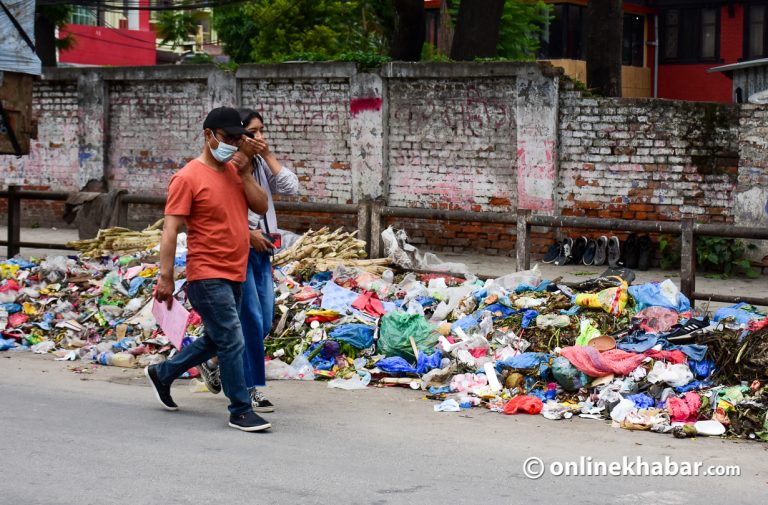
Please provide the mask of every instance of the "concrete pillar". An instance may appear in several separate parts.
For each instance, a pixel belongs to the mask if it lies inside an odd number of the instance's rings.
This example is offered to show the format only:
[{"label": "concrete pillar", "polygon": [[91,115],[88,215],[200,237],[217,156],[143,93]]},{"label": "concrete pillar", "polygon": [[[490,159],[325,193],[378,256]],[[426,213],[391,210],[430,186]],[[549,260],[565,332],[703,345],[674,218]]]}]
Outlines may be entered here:
[{"label": "concrete pillar", "polygon": [[517,78],[517,102],[516,106],[517,128],[517,208],[529,209],[537,213],[552,213],[556,212],[557,154],[556,149],[558,125],[558,88],[559,76],[545,76],[538,67],[533,67]]},{"label": "concrete pillar", "polygon": [[86,71],[78,76],[77,84],[78,90],[78,116],[77,133],[79,170],[77,174],[77,187],[84,187],[89,180],[108,180],[107,146],[108,128],[108,113],[107,86],[100,73]]},{"label": "concrete pillar", "polygon": [[350,83],[350,163],[353,190],[352,194],[353,202],[357,203],[366,198],[375,199],[386,195],[388,188],[388,176],[386,172],[384,155],[386,106],[384,102],[384,82],[380,76],[375,74],[353,74]]},{"label": "concrete pillar", "polygon": [[224,71],[217,68],[209,72],[208,81],[208,110],[222,106],[235,107],[239,107],[237,88],[237,81],[234,72]]}]

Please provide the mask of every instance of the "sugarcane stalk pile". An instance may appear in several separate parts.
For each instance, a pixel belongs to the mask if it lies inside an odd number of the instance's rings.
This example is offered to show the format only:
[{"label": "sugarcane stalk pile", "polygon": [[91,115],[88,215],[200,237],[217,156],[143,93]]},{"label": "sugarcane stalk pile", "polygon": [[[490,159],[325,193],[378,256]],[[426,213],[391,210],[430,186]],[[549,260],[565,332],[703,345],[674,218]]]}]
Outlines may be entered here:
[{"label": "sugarcane stalk pile", "polygon": [[375,259],[366,259],[365,241],[356,238],[357,232],[349,233],[343,231],[341,227],[330,233],[328,226],[316,231],[310,230],[299,239],[293,246],[274,256],[273,265],[281,266],[296,262],[296,268],[300,270],[311,268],[316,271],[330,271],[341,265],[363,269],[372,273],[381,274],[390,262],[389,258]]},{"label": "sugarcane stalk pile", "polygon": [[137,231],[119,227],[113,227],[100,230],[95,238],[69,242],[66,245],[81,252],[83,256],[93,258],[108,255],[119,255],[130,254],[146,250],[159,244],[161,240],[163,219],[159,221],[141,231]]}]

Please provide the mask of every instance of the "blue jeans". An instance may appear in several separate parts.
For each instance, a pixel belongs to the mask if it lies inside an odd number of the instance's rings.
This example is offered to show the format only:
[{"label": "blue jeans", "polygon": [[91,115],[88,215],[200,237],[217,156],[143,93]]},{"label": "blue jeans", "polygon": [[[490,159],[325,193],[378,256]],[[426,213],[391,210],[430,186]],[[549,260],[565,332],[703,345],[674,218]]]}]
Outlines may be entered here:
[{"label": "blue jeans", "polygon": [[243,285],[243,298],[241,306],[240,321],[242,326],[245,346],[243,364],[245,381],[248,388],[257,387],[262,387],[266,385],[265,370],[265,358],[264,339],[271,329],[274,311],[274,292],[270,254],[257,252],[251,248],[249,255],[246,281]]},{"label": "blue jeans", "polygon": [[242,414],[252,410],[250,396],[246,387],[243,371],[243,336],[239,318],[239,309],[243,284],[223,279],[208,279],[188,282],[187,295],[192,307],[199,313],[205,328],[205,333],[171,359],[159,365],[157,369],[158,377],[163,384],[169,384],[187,370],[204,362],[214,356],[218,356],[223,390],[230,401],[229,410],[231,414]]}]

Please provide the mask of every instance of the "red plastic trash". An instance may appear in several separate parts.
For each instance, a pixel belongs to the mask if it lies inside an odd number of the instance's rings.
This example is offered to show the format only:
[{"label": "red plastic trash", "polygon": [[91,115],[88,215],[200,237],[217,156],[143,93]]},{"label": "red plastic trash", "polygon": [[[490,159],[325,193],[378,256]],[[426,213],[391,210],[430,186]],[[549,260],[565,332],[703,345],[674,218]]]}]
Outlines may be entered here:
[{"label": "red plastic trash", "polygon": [[504,413],[510,415],[518,413],[518,411],[534,415],[539,414],[543,408],[543,402],[538,397],[521,395],[513,398],[504,406]]}]

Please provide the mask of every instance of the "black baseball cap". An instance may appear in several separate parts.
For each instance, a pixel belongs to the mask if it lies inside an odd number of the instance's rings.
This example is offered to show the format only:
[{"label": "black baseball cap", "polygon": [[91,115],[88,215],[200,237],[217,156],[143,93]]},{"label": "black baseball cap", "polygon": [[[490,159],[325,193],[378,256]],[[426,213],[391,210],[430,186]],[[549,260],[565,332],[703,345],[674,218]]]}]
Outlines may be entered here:
[{"label": "black baseball cap", "polygon": [[230,135],[247,135],[248,133],[243,126],[240,116],[236,109],[228,107],[219,107],[210,111],[203,124],[203,129],[220,129]]}]

